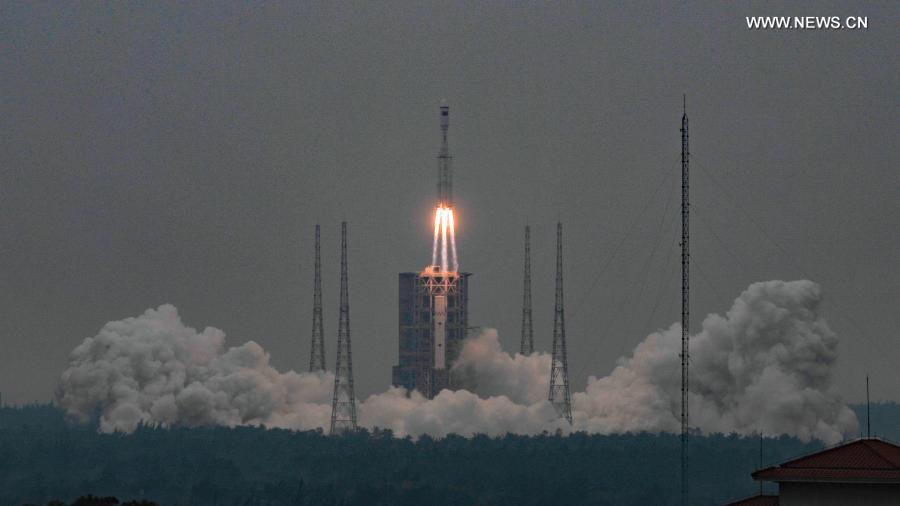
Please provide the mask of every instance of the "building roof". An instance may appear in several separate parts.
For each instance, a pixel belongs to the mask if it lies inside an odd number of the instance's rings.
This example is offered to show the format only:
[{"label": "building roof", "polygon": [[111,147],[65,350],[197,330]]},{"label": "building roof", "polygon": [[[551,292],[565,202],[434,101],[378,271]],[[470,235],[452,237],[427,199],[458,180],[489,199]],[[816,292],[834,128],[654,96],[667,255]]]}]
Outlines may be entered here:
[{"label": "building roof", "polygon": [[725,506],[779,506],[779,497],[776,495],[757,495],[726,504]]},{"label": "building roof", "polygon": [[900,483],[900,446],[877,438],[863,438],[836,446],[771,467],[756,471],[752,475],[754,479],[759,480],[780,482],[789,481],[858,482]]}]

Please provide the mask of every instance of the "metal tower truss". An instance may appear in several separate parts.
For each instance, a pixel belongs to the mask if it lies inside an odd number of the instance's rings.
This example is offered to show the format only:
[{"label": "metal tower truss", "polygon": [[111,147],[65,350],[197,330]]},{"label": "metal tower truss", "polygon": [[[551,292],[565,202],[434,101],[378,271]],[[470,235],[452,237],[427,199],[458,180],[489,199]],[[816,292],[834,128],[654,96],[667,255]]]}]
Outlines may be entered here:
[{"label": "metal tower truss", "polygon": [[348,263],[347,256],[347,223],[342,221],[341,259],[340,306],[336,366],[330,430],[331,435],[347,431],[355,431],[357,427],[357,413],[353,377],[349,311]]},{"label": "metal tower truss", "polygon": [[314,291],[314,301],[309,370],[312,372],[325,370],[324,333],[323,325],[321,278],[320,234],[320,226],[318,223],[315,228],[315,258]]},{"label": "metal tower truss", "polygon": [[428,360],[422,393],[431,399],[443,389],[452,387],[449,374],[449,370],[459,353],[461,343],[465,336],[465,315],[460,310],[464,307],[461,300],[461,276],[456,272],[443,271],[432,266],[428,267],[419,274],[417,292],[417,311],[420,316],[419,333],[421,345],[428,347]]},{"label": "metal tower truss", "polygon": [[422,285],[431,296],[457,294],[459,287],[459,273],[452,271],[444,271],[428,266],[420,275],[423,279]]},{"label": "metal tower truss", "polygon": [[557,227],[556,286],[551,371],[549,399],[559,416],[572,424],[572,416],[567,361],[564,310],[563,285],[562,240],[562,224],[558,222]]},{"label": "metal tower truss", "polygon": [[689,274],[690,255],[689,244],[689,164],[688,119],[686,112],[686,100],[682,119],[681,134],[682,146],[681,155],[682,177],[682,202],[681,207],[682,227],[681,250],[682,283],[681,338],[681,489],[681,505],[686,506],[689,502],[688,461],[689,412],[689,328],[690,279]]},{"label": "metal tower truss", "polygon": [[521,330],[520,353],[523,355],[529,355],[534,352],[532,313],[531,274],[530,227],[526,224],[525,231],[525,238],[523,288],[523,301]]}]

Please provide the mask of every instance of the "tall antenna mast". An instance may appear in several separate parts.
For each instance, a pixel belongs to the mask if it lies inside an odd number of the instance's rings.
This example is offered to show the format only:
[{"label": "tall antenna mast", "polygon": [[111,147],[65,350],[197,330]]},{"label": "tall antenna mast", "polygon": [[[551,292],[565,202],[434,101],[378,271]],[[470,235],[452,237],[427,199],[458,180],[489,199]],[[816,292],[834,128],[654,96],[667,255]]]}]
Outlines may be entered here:
[{"label": "tall antenna mast", "polygon": [[562,224],[558,222],[557,227],[556,285],[554,325],[553,336],[551,374],[549,397],[551,403],[560,417],[566,419],[571,425],[572,419],[567,362],[564,313],[562,251]]},{"label": "tall antenna mast", "polygon": [[347,255],[347,222],[342,222],[341,249],[340,313],[339,318],[337,353],[330,433],[335,434],[345,431],[355,431],[357,427],[357,415],[354,390],[350,331],[349,312],[348,264]]},{"label": "tall antenna mast", "polygon": [[866,378],[866,401],[867,413],[867,438],[871,438],[870,408],[869,385],[869,376],[867,373]]},{"label": "tall antenna mast", "polygon": [[525,230],[524,271],[524,284],[520,350],[521,355],[529,355],[534,352],[532,317],[531,275],[530,228],[527,224]]},{"label": "tall antenna mast", "polygon": [[681,207],[682,227],[681,250],[682,282],[682,295],[681,324],[682,335],[681,344],[681,492],[681,505],[685,506],[689,505],[688,452],[689,418],[689,402],[688,398],[689,384],[689,288],[689,265],[690,261],[689,244],[689,151],[688,118],[686,114],[686,95],[684,99],[681,131],[682,143],[681,159],[682,171],[682,200]]},{"label": "tall antenna mast", "polygon": [[[758,434],[759,436],[759,462],[758,469],[763,469],[763,434],[760,430]],[[763,480],[759,480],[759,495],[763,495]]]},{"label": "tall antenna mast", "polygon": [[320,225],[316,223],[315,232],[315,252],[314,299],[313,318],[309,370],[312,372],[325,370],[324,334],[323,327],[321,277],[320,233]]}]

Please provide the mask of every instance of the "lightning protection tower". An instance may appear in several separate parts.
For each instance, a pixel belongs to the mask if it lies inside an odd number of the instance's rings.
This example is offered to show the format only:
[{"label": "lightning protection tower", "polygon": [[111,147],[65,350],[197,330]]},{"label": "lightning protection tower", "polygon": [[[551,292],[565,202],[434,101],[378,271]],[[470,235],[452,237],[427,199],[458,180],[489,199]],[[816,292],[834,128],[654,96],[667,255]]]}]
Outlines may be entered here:
[{"label": "lightning protection tower", "polygon": [[563,285],[562,242],[562,223],[557,223],[556,280],[555,309],[553,336],[551,372],[549,400],[560,417],[566,419],[571,425],[572,419],[567,361],[564,310]]},{"label": "lightning protection tower", "polygon": [[681,131],[682,148],[681,153],[682,179],[682,200],[681,207],[682,227],[681,250],[682,281],[681,338],[681,486],[681,504],[685,506],[689,505],[688,456],[689,414],[689,401],[688,397],[689,383],[689,287],[689,266],[690,262],[689,241],[689,164],[688,119],[686,112],[686,99],[685,97]]},{"label": "lightning protection tower", "polygon": [[335,434],[346,431],[355,431],[357,427],[357,414],[354,390],[349,313],[348,263],[347,256],[347,223],[342,221],[341,248],[341,269],[339,322],[335,376],[330,433]]},{"label": "lightning protection tower", "polygon": [[532,313],[531,280],[531,262],[530,239],[530,227],[526,224],[525,231],[524,270],[523,302],[521,332],[520,353],[523,355],[529,355],[534,352],[533,336]]},{"label": "lightning protection tower", "polygon": [[322,304],[321,279],[320,233],[320,225],[316,223],[315,232],[314,301],[309,370],[312,372],[325,370],[324,334],[323,327]]}]

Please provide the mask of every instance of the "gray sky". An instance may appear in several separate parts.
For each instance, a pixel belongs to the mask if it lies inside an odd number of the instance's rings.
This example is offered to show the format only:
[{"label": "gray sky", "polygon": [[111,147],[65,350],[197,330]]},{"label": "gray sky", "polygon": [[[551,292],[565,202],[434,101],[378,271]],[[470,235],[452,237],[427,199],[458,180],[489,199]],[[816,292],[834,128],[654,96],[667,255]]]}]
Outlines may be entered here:
[{"label": "gray sky", "polygon": [[[692,159],[693,326],[708,312],[723,312],[750,282],[809,277],[824,286],[826,316],[842,340],[836,386],[853,402],[864,398],[864,374],[871,373],[873,398],[899,400],[900,271],[896,267],[900,225],[900,177],[898,173],[898,10],[895,4],[788,4],[588,3],[457,2],[228,4],[4,3],[0,7],[0,284],[0,388],[5,402],[47,401],[71,349],[106,323],[172,302],[190,326],[222,328],[232,346],[253,338],[269,351],[277,368],[305,370],[310,348],[313,224],[322,223],[327,361],[333,364],[336,334],[340,220],[350,221],[351,319],[358,396],[384,390],[397,354],[397,272],[421,269],[430,259],[430,224],[439,144],[438,107],[443,98],[451,107],[450,145],[454,160],[460,266],[471,273],[471,323],[498,328],[506,349],[519,348],[523,224],[532,224],[536,348],[549,349],[552,323],[555,220],[564,221],[568,339],[572,383],[580,390],[589,374],[604,375],[649,332],[679,319],[677,220],[681,95],[688,93]],[[868,31],[750,31],[744,15],[868,15]]]}]

